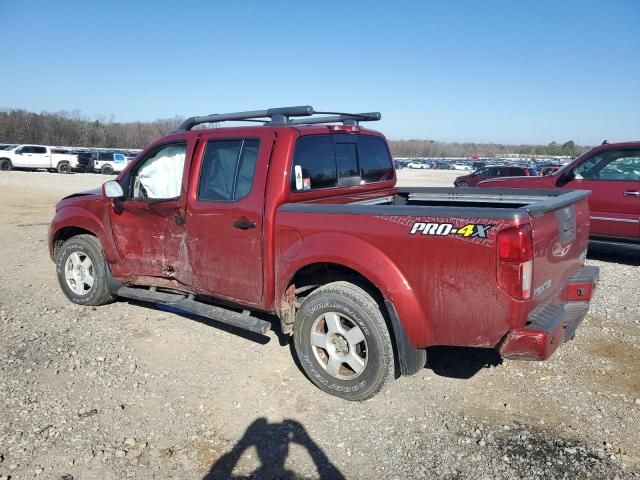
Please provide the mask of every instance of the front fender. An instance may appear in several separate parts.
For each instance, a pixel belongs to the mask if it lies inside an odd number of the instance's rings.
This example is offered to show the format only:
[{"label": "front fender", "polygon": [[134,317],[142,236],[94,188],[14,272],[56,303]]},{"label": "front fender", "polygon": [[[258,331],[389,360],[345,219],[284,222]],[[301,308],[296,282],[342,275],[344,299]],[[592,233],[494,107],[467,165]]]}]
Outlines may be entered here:
[{"label": "front fender", "polygon": [[49,231],[49,249],[51,257],[55,262],[54,253],[55,241],[59,232],[65,228],[77,228],[88,231],[93,234],[99,239],[108,263],[115,263],[119,258],[112,236],[108,232],[104,222],[108,222],[108,217],[105,219],[100,217],[90,210],[76,206],[67,206],[58,210],[51,223]]},{"label": "front fender", "polygon": [[415,291],[402,272],[386,254],[363,239],[347,234],[318,232],[305,237],[297,247],[295,256],[281,254],[276,268],[277,302],[282,298],[286,289],[297,272],[308,265],[327,263],[340,265],[355,271],[370,281],[382,294],[385,300],[394,304],[401,323],[412,346],[419,348],[434,343],[433,329],[418,300],[420,293]]}]

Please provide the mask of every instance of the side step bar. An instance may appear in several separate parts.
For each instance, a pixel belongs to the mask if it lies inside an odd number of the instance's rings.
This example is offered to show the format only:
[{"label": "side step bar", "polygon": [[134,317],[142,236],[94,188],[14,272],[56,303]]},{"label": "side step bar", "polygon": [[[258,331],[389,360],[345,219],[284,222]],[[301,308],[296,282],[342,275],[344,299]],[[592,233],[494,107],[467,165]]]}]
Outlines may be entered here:
[{"label": "side step bar", "polygon": [[201,302],[195,300],[193,295],[189,295],[177,293],[170,293],[158,291],[154,288],[149,289],[121,286],[115,290],[115,295],[122,297],[140,301],[158,303],[175,307],[181,310],[204,317],[245,330],[264,335],[271,329],[271,323],[246,314],[236,312],[231,310]]}]

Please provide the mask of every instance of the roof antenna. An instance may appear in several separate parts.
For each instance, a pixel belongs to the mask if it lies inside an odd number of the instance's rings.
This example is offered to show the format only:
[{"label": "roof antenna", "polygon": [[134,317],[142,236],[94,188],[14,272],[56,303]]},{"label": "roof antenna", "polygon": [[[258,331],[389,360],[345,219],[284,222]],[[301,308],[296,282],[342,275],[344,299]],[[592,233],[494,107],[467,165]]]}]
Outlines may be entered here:
[{"label": "roof antenna", "polygon": [[608,144],[608,140],[607,139],[603,140],[603,141],[601,145],[606,145]]}]

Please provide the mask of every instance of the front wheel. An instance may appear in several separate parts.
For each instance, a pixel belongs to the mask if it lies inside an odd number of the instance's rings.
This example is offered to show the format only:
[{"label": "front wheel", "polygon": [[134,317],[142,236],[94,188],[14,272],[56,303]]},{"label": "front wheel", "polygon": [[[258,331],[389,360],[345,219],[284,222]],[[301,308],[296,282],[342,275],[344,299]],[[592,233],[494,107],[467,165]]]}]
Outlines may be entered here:
[{"label": "front wheel", "polygon": [[96,306],[111,303],[115,298],[108,289],[107,267],[100,243],[96,238],[90,235],[78,235],[67,240],[57,252],[56,270],[59,284],[66,296],[73,302],[78,304]]},{"label": "front wheel", "polygon": [[469,186],[469,184],[468,183],[463,181],[464,182],[459,182],[457,185],[457,187],[462,188],[468,188]]},{"label": "front wheel", "polygon": [[395,373],[393,347],[385,320],[378,304],[369,294],[359,287],[347,282],[333,282],[317,289],[305,299],[297,313],[294,328],[294,342],[296,354],[305,372],[312,382],[323,391],[347,400],[361,401],[372,397],[387,387],[394,378]]}]

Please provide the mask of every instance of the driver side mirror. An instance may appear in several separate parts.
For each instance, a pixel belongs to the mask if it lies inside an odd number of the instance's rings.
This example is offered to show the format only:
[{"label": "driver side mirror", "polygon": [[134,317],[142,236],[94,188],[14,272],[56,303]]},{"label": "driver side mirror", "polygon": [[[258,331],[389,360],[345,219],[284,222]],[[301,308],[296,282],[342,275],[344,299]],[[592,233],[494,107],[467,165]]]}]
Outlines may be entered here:
[{"label": "driver side mirror", "polygon": [[104,195],[108,198],[120,198],[124,197],[124,192],[120,184],[116,180],[112,180],[103,184],[103,191]]}]

